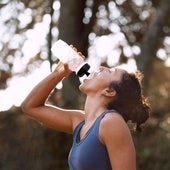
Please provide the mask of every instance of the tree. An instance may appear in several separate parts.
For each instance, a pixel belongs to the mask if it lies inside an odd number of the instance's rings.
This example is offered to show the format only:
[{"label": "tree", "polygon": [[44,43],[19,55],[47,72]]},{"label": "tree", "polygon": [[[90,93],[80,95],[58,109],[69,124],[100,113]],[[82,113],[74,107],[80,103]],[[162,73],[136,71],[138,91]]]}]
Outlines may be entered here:
[{"label": "tree", "polygon": [[[169,19],[169,13],[170,7],[169,5],[170,1],[168,0],[163,0],[162,2],[161,0],[159,7],[152,20],[148,28],[148,33],[147,31],[143,39],[143,43],[141,45],[141,52],[138,63],[139,67],[139,69],[143,71],[144,75],[149,75],[145,78],[149,79],[150,74],[147,74],[151,72],[152,72],[152,68],[154,61],[156,57],[156,53],[159,48],[160,44],[164,43],[162,42],[165,35],[166,37],[167,32],[165,31],[166,27],[169,27],[169,22],[168,17]],[[148,79],[147,81],[149,81]]]}]

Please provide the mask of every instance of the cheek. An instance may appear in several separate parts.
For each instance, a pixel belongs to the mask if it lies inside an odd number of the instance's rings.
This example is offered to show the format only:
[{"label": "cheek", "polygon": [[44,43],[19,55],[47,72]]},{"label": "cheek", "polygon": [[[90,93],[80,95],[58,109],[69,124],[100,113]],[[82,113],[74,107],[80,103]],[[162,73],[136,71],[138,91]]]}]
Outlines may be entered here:
[{"label": "cheek", "polygon": [[108,76],[107,74],[106,76],[98,77],[99,78],[95,80],[96,87],[100,88],[101,89],[108,87],[110,84],[111,80]]},{"label": "cheek", "polygon": [[81,84],[80,84],[79,88],[81,92],[82,91],[84,93],[86,93],[90,91],[97,92],[101,91],[99,90],[103,90],[103,89],[108,87],[110,83],[110,78],[109,80],[108,76],[103,76],[105,77],[101,76],[97,76],[92,79],[90,79],[84,80],[85,81]]}]

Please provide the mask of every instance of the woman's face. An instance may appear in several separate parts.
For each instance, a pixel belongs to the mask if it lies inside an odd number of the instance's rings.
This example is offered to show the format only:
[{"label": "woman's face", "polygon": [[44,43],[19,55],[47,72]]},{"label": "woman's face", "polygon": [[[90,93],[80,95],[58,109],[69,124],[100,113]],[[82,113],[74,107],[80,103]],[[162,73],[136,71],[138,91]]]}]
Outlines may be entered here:
[{"label": "woman's face", "polygon": [[126,71],[121,69],[115,68],[100,67],[99,71],[95,72],[90,78],[85,79],[81,85],[79,87],[80,90],[86,94],[90,92],[92,92],[96,93],[108,87],[109,87],[110,83],[114,81],[119,81],[121,77],[122,74],[126,72]]}]

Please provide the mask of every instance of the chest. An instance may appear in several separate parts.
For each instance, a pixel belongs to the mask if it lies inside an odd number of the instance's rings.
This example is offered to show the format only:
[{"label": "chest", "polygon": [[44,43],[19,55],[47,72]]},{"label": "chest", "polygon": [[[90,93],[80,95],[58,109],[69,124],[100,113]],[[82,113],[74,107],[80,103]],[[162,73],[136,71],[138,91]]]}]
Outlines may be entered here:
[{"label": "chest", "polygon": [[[96,126],[92,126],[87,132],[86,134],[81,140],[79,139],[80,131],[74,136],[73,145],[70,152],[69,157],[69,163],[70,167],[75,167],[72,169],[77,170],[75,169],[82,170],[95,170],[93,169],[108,170],[110,167],[110,163],[109,158],[106,147],[100,141],[98,137],[98,129]],[[86,132],[86,130],[84,129],[85,131],[82,132]]]}]

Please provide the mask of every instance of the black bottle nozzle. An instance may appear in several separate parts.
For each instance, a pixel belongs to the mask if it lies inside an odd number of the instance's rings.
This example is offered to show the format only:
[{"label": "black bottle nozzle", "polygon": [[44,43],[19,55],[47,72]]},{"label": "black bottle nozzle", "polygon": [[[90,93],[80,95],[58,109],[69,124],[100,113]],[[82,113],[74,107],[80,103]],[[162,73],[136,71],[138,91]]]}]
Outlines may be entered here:
[{"label": "black bottle nozzle", "polygon": [[77,73],[78,76],[81,77],[84,75],[90,76],[88,75],[91,74],[87,71],[90,69],[90,65],[87,63],[83,65]]}]

